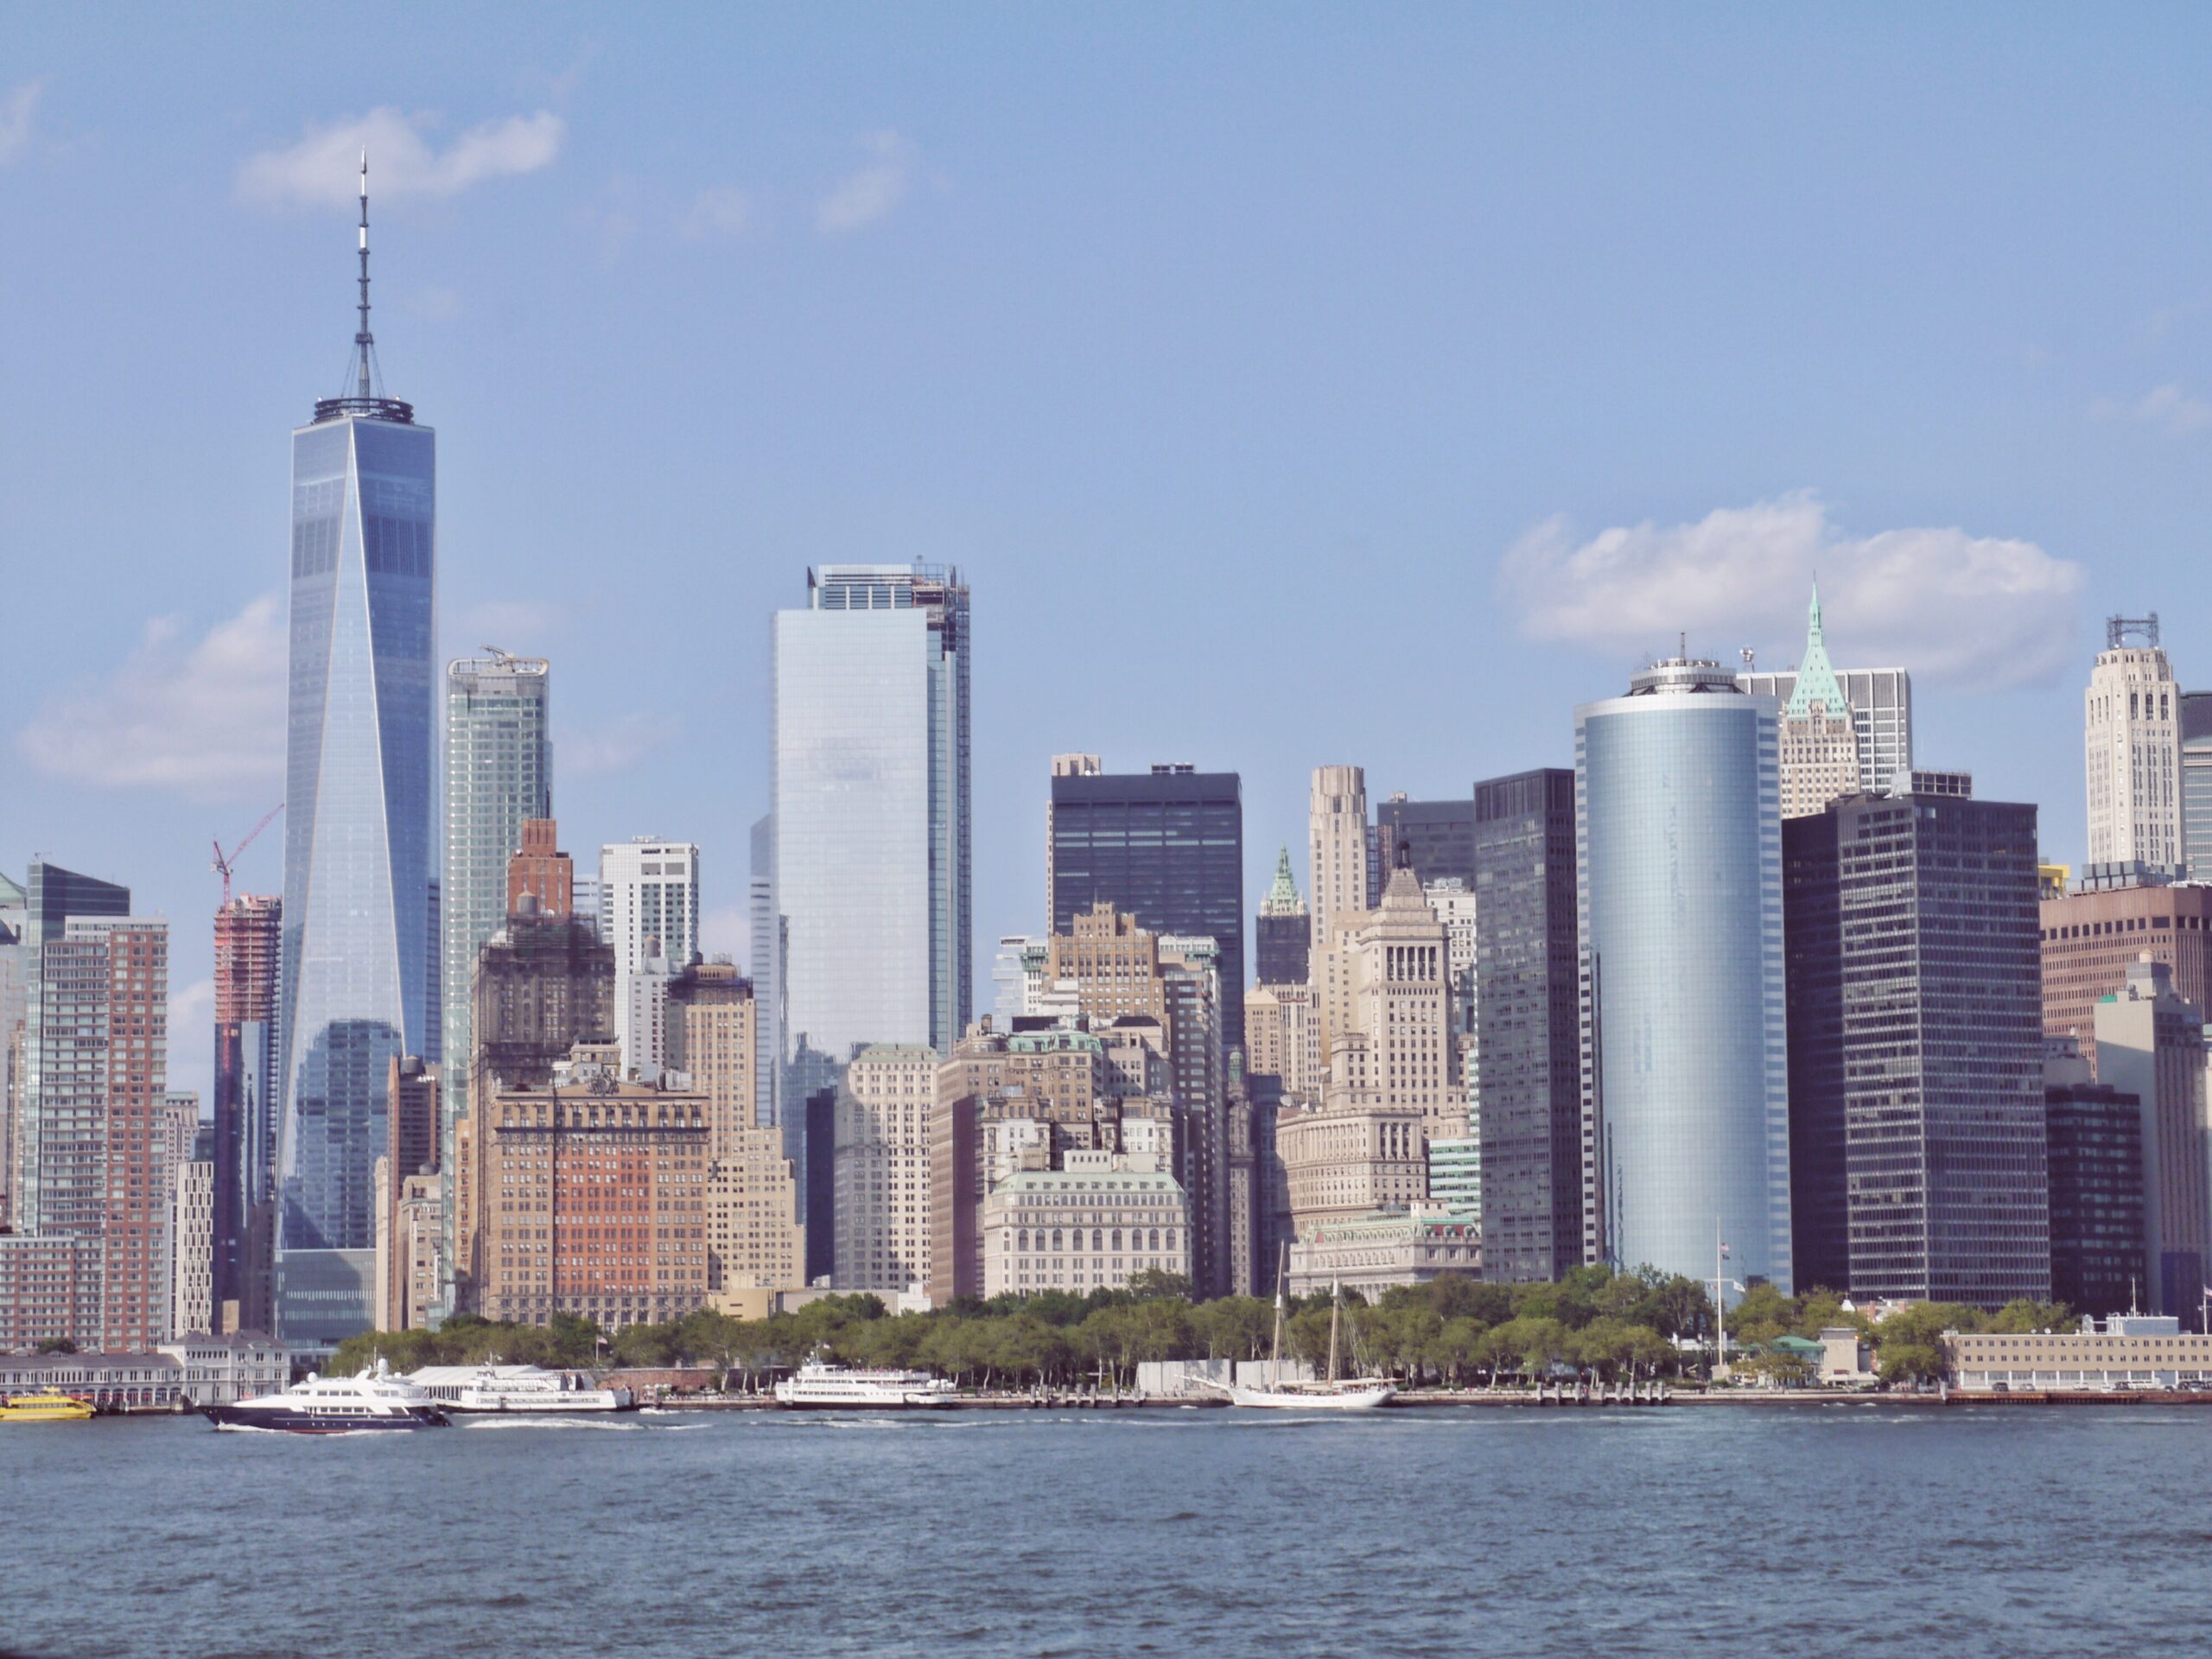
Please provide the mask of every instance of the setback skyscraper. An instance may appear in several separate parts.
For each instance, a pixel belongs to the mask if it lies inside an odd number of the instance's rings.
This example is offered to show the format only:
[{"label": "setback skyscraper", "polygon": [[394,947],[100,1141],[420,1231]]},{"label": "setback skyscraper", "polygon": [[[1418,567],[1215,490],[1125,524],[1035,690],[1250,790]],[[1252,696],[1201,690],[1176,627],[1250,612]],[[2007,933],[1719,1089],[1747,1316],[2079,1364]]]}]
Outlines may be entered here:
[{"label": "setback skyscraper", "polygon": [[2108,618],[2106,650],[2099,653],[2084,696],[2089,866],[2139,864],[2171,875],[2183,862],[2182,694],[2160,643],[2156,613],[2142,619]]},{"label": "setback skyscraper", "polygon": [[281,901],[273,896],[239,895],[218,910],[214,932],[214,1040],[211,1303],[217,1330],[268,1331],[273,1319],[271,1279],[277,1142],[277,1003],[282,945]]},{"label": "setback skyscraper", "polygon": [[2191,880],[2212,880],[2212,692],[2188,692],[2181,696],[2182,783],[2182,809],[2184,861]]},{"label": "setback skyscraper", "polygon": [[1158,936],[1211,937],[1217,944],[1225,1050],[1243,1045],[1244,948],[1241,784],[1235,772],[1198,772],[1188,765],[1154,765],[1147,774],[1056,773],[1051,780],[1052,931],[1063,935],[1096,904],[1110,904]]},{"label": "setback skyscraper", "polygon": [[634,1028],[637,1012],[653,1006],[650,995],[633,995],[633,982],[647,975],[678,971],[698,954],[700,849],[693,843],[640,838],[602,847],[599,869],[601,912],[598,923],[599,937],[614,950],[614,1027],[626,1074],[658,1061],[651,1031]]},{"label": "setback skyscraper", "polygon": [[904,1043],[950,1052],[970,1017],[969,649],[968,590],[954,569],[915,565],[830,565],[809,571],[809,607],[777,613],[772,626],[772,907],[782,936],[778,1098],[788,1121],[810,1096],[834,1086],[858,1046]]},{"label": "setback skyscraper", "polygon": [[1308,982],[1310,934],[1307,908],[1297,888],[1287,845],[1281,849],[1274,880],[1255,922],[1255,979],[1262,986],[1303,985]]},{"label": "setback skyscraper", "polygon": [[1578,887],[1584,1025],[1586,1135],[1592,1187],[1586,1198],[1586,1246],[1593,1259],[1705,1278],[1726,1246],[1730,1276],[1791,1288],[1789,1161],[1777,708],[1771,698],[1742,694],[1717,663],[1676,657],[1637,673],[1627,694],[1576,709]]},{"label": "setback skyscraper", "polygon": [[293,439],[286,845],[280,1025],[282,1096],[276,1305],[278,1336],[298,1342],[335,1341],[369,1327],[375,1316],[373,1164],[385,1145],[389,1065],[401,1053],[434,1054],[433,808],[435,443],[408,404],[378,393],[368,305],[366,166],[363,167],[359,316],[351,387],[321,401]]}]

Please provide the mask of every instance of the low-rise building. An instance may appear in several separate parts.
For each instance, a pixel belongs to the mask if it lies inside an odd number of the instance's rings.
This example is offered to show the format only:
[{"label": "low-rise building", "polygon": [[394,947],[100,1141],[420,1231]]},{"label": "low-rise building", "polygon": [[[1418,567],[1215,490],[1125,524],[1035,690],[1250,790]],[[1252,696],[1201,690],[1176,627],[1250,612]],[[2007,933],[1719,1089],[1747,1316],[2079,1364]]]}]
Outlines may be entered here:
[{"label": "low-rise building", "polygon": [[1477,1218],[1424,1203],[1349,1217],[1319,1222],[1305,1228],[1289,1249],[1289,1290],[1297,1296],[1329,1292],[1335,1285],[1371,1299],[1391,1287],[1422,1285],[1447,1272],[1479,1278],[1481,1269],[1480,1230]]},{"label": "low-rise building", "polygon": [[1150,1154],[1070,1150],[1060,1169],[1021,1169],[995,1186],[984,1201],[982,1230],[985,1296],[1064,1290],[1084,1295],[1095,1289],[1124,1287],[1133,1274],[1150,1270],[1190,1277],[1192,1265],[1190,1206],[1183,1186]]},{"label": "low-rise building", "polygon": [[289,1350],[264,1335],[245,1332],[212,1336],[194,1333],[159,1345],[157,1352],[175,1361],[181,1369],[181,1387],[184,1399],[194,1407],[232,1403],[245,1398],[281,1391],[289,1381],[291,1357]]},{"label": "low-rise building", "polygon": [[0,1395],[26,1394],[53,1388],[106,1410],[178,1409],[186,1403],[182,1364],[169,1353],[91,1353],[0,1356]]},{"label": "low-rise building", "polygon": [[2085,1316],[2078,1331],[2017,1333],[1945,1333],[1942,1341],[1952,1387],[1964,1392],[2063,1390],[2113,1391],[2212,1387],[2212,1334],[2183,1332],[2177,1316],[2122,1313],[2101,1322]]},{"label": "low-rise building", "polygon": [[1858,1326],[1846,1325],[1820,1329],[1818,1342],[1821,1350],[1817,1380],[1825,1386],[1868,1386],[1878,1380],[1872,1346]]}]

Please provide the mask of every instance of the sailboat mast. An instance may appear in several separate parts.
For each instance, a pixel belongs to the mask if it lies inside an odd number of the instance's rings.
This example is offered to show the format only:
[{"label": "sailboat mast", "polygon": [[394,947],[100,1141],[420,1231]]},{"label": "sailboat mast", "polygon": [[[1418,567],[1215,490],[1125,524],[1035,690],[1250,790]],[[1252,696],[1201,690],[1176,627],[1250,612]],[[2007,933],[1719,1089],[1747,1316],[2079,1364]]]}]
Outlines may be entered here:
[{"label": "sailboat mast", "polygon": [[1285,1288],[1287,1268],[1287,1242],[1280,1247],[1278,1276],[1275,1290],[1274,1319],[1268,1387],[1272,1391],[1280,1387],[1280,1363],[1285,1319]]},{"label": "sailboat mast", "polygon": [[1340,1282],[1332,1280],[1332,1294],[1327,1378],[1328,1382],[1334,1383],[1338,1376],[1339,1333],[1342,1307]]}]

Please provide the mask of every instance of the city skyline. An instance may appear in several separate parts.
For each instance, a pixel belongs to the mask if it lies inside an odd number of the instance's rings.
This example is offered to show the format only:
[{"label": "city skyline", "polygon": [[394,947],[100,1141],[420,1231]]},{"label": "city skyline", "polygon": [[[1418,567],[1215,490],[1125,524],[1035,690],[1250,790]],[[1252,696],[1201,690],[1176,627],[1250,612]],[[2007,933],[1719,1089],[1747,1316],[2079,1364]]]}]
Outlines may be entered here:
[{"label": "city skyline", "polygon": [[[2041,810],[2047,856],[2078,864],[2087,849],[2075,721],[2099,616],[2162,609],[2181,686],[2209,667],[2184,625],[2203,592],[2182,526],[2199,519],[2206,326],[2194,306],[2194,246],[2158,240],[2130,282],[2088,293],[1965,262],[2003,301],[1951,358],[1943,429],[2026,399],[1981,435],[1936,443],[1819,339],[1800,347],[1712,321],[1722,267],[1682,254],[1665,261],[1685,339],[1584,331],[1609,291],[1563,293],[1526,320],[1558,366],[1625,350],[1636,373],[1621,415],[1538,391],[1525,346],[1504,348],[1481,321],[1435,321],[1446,296],[1522,297],[1560,253],[1437,258],[1516,195],[1406,149],[1406,131],[1354,123],[1336,140],[1363,168],[1406,168],[1381,205],[1364,208],[1333,178],[1317,198],[1325,224],[1371,237],[1388,265],[1330,257],[1271,316],[1386,302],[1446,346],[1436,369],[1386,320],[1374,369],[1305,336],[1276,363],[1248,331],[1180,365],[1117,372],[1109,353],[1154,355],[1110,309],[1096,346],[1078,340],[1092,286],[1018,235],[1052,224],[1032,168],[1001,161],[986,141],[1016,114],[1003,93],[970,110],[878,79],[843,86],[819,113],[774,97],[742,133],[677,96],[656,130],[702,141],[694,179],[653,172],[605,123],[632,95],[649,39],[495,75],[488,42],[463,41],[435,78],[374,48],[336,84],[283,72],[226,125],[194,111],[156,194],[105,143],[149,64],[92,77],[83,46],[33,20],[25,35],[25,134],[0,166],[0,202],[92,247],[153,223],[168,247],[236,251],[168,265],[121,259],[84,294],[48,293],[35,266],[7,265],[61,324],[103,333],[174,279],[199,326],[118,338],[217,413],[154,466],[184,517],[191,557],[147,560],[107,490],[79,487],[86,418],[118,396],[123,367],[103,358],[47,377],[44,339],[22,340],[25,371],[56,382],[46,423],[17,435],[0,479],[25,537],[109,557],[119,579],[74,594],[69,638],[33,636],[0,672],[20,788],[0,798],[0,843],[124,881],[175,927],[175,1083],[211,1088],[208,836],[229,841],[284,792],[254,734],[281,715],[281,684],[260,665],[283,628],[274,423],[334,389],[350,293],[353,137],[391,151],[391,205],[378,205],[379,351],[468,461],[445,480],[440,665],[486,643],[550,657],[564,681],[561,800],[578,848],[661,833],[706,849],[703,943],[744,958],[745,830],[766,809],[766,617],[810,563],[957,557],[979,592],[974,938],[1039,930],[1035,826],[1046,758],[1071,748],[1237,772],[1245,779],[1247,893],[1267,890],[1274,846],[1297,836],[1312,766],[1363,765],[1372,798],[1458,798],[1478,779],[1570,760],[1570,710],[1688,626],[1694,651],[1793,663],[1810,565],[1818,563],[1836,660],[1912,670],[1921,754]],[[899,416],[948,360],[869,321],[899,291],[961,341],[979,314],[949,287],[952,265],[1012,238],[1041,297],[1015,315],[1025,343],[1062,340],[1079,397],[1036,421],[995,352],[960,362],[991,431],[1021,410],[1023,475]],[[588,605],[579,595],[613,528],[500,416],[542,391],[538,359],[606,383],[583,423],[623,473],[572,468],[658,542],[714,550],[671,567],[715,600],[713,633],[619,585]],[[2063,588],[2030,632],[2000,610],[1990,633],[2017,661],[1967,660],[1937,632],[1900,630],[1897,580],[1980,559]],[[1286,204],[1224,195],[1236,150],[1174,108],[1169,125],[1199,165],[1154,211],[1128,201],[1141,171],[1086,175],[1173,247],[1190,212],[1215,207],[1265,251],[1300,249]],[[2178,91],[2116,87],[2094,69],[2062,122],[2122,124],[2040,186],[2088,213],[2092,156],[2186,172],[2187,145],[2164,154]],[[1396,720],[1268,676],[1264,663],[1357,627],[1417,629]],[[765,394],[709,429],[741,492],[738,512],[645,392],[658,377],[681,408],[706,396],[698,359],[741,367]],[[1191,683],[1077,685],[1051,704],[1023,695],[1069,648],[1105,653],[1109,632],[1207,672]],[[1613,524],[1634,637],[1594,635],[1567,605],[1530,597],[1528,571],[1585,571]],[[1606,86],[1680,87],[1705,73],[1567,31],[1499,42],[1502,63],[1551,64],[1571,44]],[[1490,136],[1554,173],[1604,154],[1618,117],[1579,137],[1502,86]],[[1721,393],[1750,393],[1778,360],[1807,391],[1745,467],[1713,461],[1738,434]],[[1250,393],[1296,372],[1376,421],[1371,435],[1294,412],[1253,416]],[[1956,310],[1962,277],[1922,274],[1884,313],[1900,353]],[[1689,438],[1638,420],[1688,349],[1714,387]],[[822,424],[862,360],[884,365],[892,403],[849,430]],[[1416,706],[1451,694],[1529,700],[1538,717],[1465,728]],[[1816,302],[1825,288],[1763,232],[1738,249],[1779,292]],[[1349,69],[1366,85],[1433,90],[1388,30]],[[1816,146],[1839,115],[1766,111],[1784,150],[1840,184]],[[1722,133],[1669,137],[1664,158],[1749,186]],[[1136,577],[1071,618],[1064,599],[1086,560],[1109,556]],[[1198,401],[1162,441],[1134,442],[1122,418],[1170,389]],[[1772,588],[1715,610],[1745,545],[1777,550]],[[2000,181],[2025,164],[1921,131],[1917,139]],[[280,890],[275,835],[241,862],[240,891]],[[1215,671],[1275,686],[1274,712],[1205,690]],[[623,658],[645,649],[680,669],[648,700]],[[1974,222],[2007,248],[2033,216],[1999,204]],[[2034,76],[2019,65],[1980,95],[2005,110],[2030,96]],[[164,759],[137,740],[149,697],[179,742]],[[1333,571],[1347,578],[1325,631],[1302,595]],[[1221,307],[1225,265],[1182,293],[1192,319]],[[738,283],[749,321],[722,322],[702,283]],[[498,254],[528,232],[554,257],[526,272]],[[1110,29],[1096,74],[1146,73]],[[1200,67],[1231,42],[1196,22],[1185,41]],[[1311,37],[1283,62],[1291,81],[1323,73]],[[1706,556],[1725,580],[1653,593]],[[1447,602],[1407,613],[1405,584],[1440,584]],[[791,24],[794,60],[843,49]],[[1332,460],[1287,490],[1279,456]],[[2096,339],[2069,346],[2057,330],[2080,303]],[[1781,48],[1736,42],[1716,49],[1736,69]],[[1932,27],[1921,39],[1936,65],[1967,42]],[[1440,133],[1441,109],[1417,97],[1399,116]],[[1841,67],[1870,92],[1916,72]],[[1899,210],[1934,233],[1938,203],[1915,194]],[[1110,500],[1128,479],[1154,481],[1137,512]],[[2135,247],[2133,198],[2101,210]],[[1280,87],[1242,94],[1279,130]],[[1605,228],[1596,208],[1571,213],[1575,246]],[[1423,232],[1405,213],[1427,192],[1442,228]],[[238,74],[179,39],[212,85]],[[1539,418],[1522,437],[1499,424],[1533,397]],[[1222,463],[1201,482],[1182,452],[1194,442]],[[528,435],[561,454],[572,440],[537,423]],[[442,109],[441,124],[365,111]],[[696,712],[735,695],[738,719]]]}]

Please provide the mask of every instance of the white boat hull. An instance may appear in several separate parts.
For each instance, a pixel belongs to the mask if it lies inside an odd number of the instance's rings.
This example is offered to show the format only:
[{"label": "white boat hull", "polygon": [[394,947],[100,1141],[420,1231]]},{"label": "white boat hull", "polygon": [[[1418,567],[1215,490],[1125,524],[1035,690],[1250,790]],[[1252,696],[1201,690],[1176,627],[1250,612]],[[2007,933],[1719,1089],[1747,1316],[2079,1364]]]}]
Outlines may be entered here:
[{"label": "white boat hull", "polygon": [[1266,1409],[1344,1412],[1363,1412],[1380,1408],[1394,1398],[1397,1390],[1389,1382],[1365,1386],[1316,1386],[1306,1388],[1255,1389],[1212,1382],[1234,1406]]},{"label": "white boat hull", "polygon": [[465,1390],[446,1409],[466,1414],[564,1414],[593,1412],[610,1412],[631,1408],[634,1403],[627,1390],[592,1389],[563,1392],[524,1393],[485,1395],[474,1390]]}]

